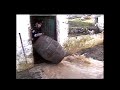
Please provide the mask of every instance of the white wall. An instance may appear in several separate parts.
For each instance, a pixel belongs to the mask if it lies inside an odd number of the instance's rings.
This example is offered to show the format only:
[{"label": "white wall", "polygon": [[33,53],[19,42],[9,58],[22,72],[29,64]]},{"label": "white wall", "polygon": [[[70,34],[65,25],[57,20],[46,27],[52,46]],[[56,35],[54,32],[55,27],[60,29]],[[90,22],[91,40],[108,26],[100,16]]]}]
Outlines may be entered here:
[{"label": "white wall", "polygon": [[98,17],[98,26],[100,29],[104,29],[104,15],[100,15],[102,16]]},{"label": "white wall", "polygon": [[[29,41],[30,37],[29,35],[29,31],[28,27],[30,26],[30,15],[18,15],[20,14],[16,15],[16,57],[17,55],[16,60],[16,65],[17,67],[15,68],[19,69],[18,65],[19,67],[18,63],[19,64],[22,62],[27,60],[28,63],[33,63],[33,58],[29,59],[28,58],[29,55],[32,55],[32,43],[33,42]],[[22,38],[24,49],[25,49],[25,53],[27,57],[27,59],[25,59],[23,51],[20,40],[19,33],[20,33]]]},{"label": "white wall", "polygon": [[[102,14],[95,14],[97,15],[92,15],[92,17],[94,20],[94,24],[98,26],[100,30],[103,30],[104,28],[104,15]],[[95,22],[95,17],[98,17],[98,22]]]},{"label": "white wall", "polygon": [[56,15],[57,25],[57,39],[59,43],[63,46],[64,42],[68,39],[68,28],[69,30],[68,25],[68,18],[67,20],[68,16],[66,15]]},{"label": "white wall", "polygon": [[[33,53],[32,48],[32,42],[28,39],[30,39],[29,33],[29,29],[28,29],[30,26],[30,15],[16,15],[16,28],[17,26],[16,31],[17,31],[16,36],[17,41],[16,42],[16,53],[17,51],[16,56],[17,56],[16,61],[17,62],[16,65],[18,67],[16,67],[19,72],[20,67],[21,68],[22,68],[19,64],[25,61],[26,61],[26,59],[25,59],[23,51],[20,40],[19,33],[21,33],[21,35],[25,51],[26,57],[27,55],[27,62],[29,63],[33,63],[33,58],[32,51]],[[68,33],[68,22],[67,15],[56,15],[57,26],[56,30],[57,28],[57,39],[60,44],[61,44],[62,46],[65,41],[66,39],[67,41]],[[30,57],[29,59],[29,55],[32,55],[31,59]]]}]

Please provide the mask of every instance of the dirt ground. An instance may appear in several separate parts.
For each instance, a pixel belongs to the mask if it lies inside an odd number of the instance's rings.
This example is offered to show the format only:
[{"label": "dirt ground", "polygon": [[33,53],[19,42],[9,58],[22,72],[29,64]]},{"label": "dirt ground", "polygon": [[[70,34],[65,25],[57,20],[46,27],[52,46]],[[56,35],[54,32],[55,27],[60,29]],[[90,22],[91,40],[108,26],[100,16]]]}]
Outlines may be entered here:
[{"label": "dirt ground", "polygon": [[90,57],[96,60],[104,61],[102,60],[104,60],[104,56],[102,55],[104,55],[104,51],[103,44],[100,44],[95,46],[91,48],[89,48],[78,52],[76,53],[80,55],[84,54],[85,56],[89,58]]},{"label": "dirt ground", "polygon": [[[49,79],[53,78],[52,79],[56,78],[61,79],[59,78],[63,79],[66,78],[71,79],[71,78],[75,79],[73,78],[80,79],[99,79],[103,78],[103,59],[104,61],[103,54],[104,54],[103,49],[103,45],[101,44],[102,45],[97,45],[91,48],[87,49],[77,52],[78,55],[80,55],[84,54],[88,59],[90,57],[96,60],[90,60],[90,62],[87,62],[87,66],[82,64],[81,65],[81,61],[77,60],[75,62],[74,57],[70,56],[72,57],[67,58],[67,60],[63,60],[60,64],[56,65],[47,64],[45,63],[41,63],[41,65],[35,65],[35,67],[29,70],[27,70],[20,72],[16,72],[16,79]],[[91,64],[89,66],[89,63],[93,63]],[[96,62],[96,66],[95,64]]]},{"label": "dirt ground", "polygon": [[25,71],[17,72],[16,73],[16,79],[33,79],[35,78],[31,76],[29,72],[29,70],[23,70]]}]

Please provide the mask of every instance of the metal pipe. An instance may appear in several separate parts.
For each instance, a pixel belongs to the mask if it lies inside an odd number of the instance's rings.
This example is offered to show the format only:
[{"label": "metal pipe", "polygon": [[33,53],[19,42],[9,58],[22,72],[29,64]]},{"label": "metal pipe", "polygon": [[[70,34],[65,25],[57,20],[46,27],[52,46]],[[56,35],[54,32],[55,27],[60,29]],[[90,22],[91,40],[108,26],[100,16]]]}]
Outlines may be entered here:
[{"label": "metal pipe", "polygon": [[21,39],[21,34],[19,32],[19,35],[22,47],[24,55],[26,62],[27,64],[27,61],[24,48],[23,46],[22,37]]}]

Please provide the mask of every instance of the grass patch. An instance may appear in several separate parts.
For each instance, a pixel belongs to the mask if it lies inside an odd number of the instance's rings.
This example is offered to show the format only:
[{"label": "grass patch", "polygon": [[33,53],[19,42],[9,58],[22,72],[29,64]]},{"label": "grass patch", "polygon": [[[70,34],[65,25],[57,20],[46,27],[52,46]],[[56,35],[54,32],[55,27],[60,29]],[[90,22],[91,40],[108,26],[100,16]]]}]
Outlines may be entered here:
[{"label": "grass patch", "polygon": [[77,36],[77,38],[75,37],[69,37],[69,38],[66,42],[65,44],[64,42],[64,47],[67,52],[71,53],[75,53],[81,50],[92,47],[99,44],[103,43],[103,36],[102,38],[101,34],[96,34],[98,35],[85,35]]},{"label": "grass patch", "polygon": [[90,19],[84,20],[84,21],[79,18],[74,18],[76,19],[70,19],[68,20],[69,24],[69,26],[70,28],[74,27],[78,27],[87,28],[85,27],[93,26],[94,25],[92,20]]},{"label": "grass patch", "polygon": [[92,23],[84,22],[78,21],[80,22],[76,21],[78,22],[74,21],[70,21],[68,22],[69,24],[70,29],[72,27],[80,27],[85,28],[90,26],[94,26],[93,25]]}]

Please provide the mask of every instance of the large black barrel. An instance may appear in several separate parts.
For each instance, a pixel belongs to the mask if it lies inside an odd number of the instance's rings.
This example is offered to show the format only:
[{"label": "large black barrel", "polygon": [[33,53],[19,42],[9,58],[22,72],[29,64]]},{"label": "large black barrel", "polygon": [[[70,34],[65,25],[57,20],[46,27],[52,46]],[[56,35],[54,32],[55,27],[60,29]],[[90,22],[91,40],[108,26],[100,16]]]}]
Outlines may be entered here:
[{"label": "large black barrel", "polygon": [[51,38],[45,35],[41,35],[37,40],[33,46],[34,48],[37,52],[39,54],[46,60],[51,61],[49,62],[56,63],[56,64],[60,62],[61,62],[61,61],[64,57],[66,54],[66,53],[62,47],[58,42]]}]

